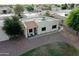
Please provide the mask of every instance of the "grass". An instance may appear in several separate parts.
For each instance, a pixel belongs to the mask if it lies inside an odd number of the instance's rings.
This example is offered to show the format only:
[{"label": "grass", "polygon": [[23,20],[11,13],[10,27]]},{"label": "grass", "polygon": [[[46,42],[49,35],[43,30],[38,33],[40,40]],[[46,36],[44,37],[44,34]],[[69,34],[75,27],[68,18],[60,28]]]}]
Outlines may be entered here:
[{"label": "grass", "polygon": [[64,55],[61,51],[54,49],[49,49],[48,52],[49,55],[52,56],[63,56]]},{"label": "grass", "polygon": [[27,56],[32,55],[33,52],[37,50],[36,49],[32,49],[32,50],[27,52],[27,53],[22,54],[22,55]]},{"label": "grass", "polygon": [[79,50],[72,45],[64,42],[57,42],[59,43],[55,43],[51,44],[53,43],[45,45],[37,48],[35,48],[29,51],[22,54],[20,55],[23,56],[74,56],[79,55]]},{"label": "grass", "polygon": [[79,50],[72,45],[67,43],[58,43],[58,47],[59,46],[61,51],[64,52],[65,55],[79,55]]}]

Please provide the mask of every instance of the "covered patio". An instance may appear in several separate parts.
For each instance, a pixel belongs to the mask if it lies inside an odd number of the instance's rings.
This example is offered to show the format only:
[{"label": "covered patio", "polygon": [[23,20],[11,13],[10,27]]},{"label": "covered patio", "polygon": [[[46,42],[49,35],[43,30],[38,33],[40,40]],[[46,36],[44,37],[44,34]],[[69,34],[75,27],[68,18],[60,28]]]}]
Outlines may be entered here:
[{"label": "covered patio", "polygon": [[[27,22],[26,21],[24,23],[25,24],[25,31],[26,32],[25,34],[28,37],[34,36],[37,35],[37,27],[38,27],[35,21],[27,21]],[[27,31],[27,32],[26,31]]]}]

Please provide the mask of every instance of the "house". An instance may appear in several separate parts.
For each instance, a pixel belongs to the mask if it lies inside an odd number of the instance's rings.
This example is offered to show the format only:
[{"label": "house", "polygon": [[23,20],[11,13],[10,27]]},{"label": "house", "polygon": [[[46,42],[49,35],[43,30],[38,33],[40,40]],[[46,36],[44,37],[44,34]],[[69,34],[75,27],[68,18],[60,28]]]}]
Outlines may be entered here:
[{"label": "house", "polygon": [[7,14],[12,13],[12,8],[10,6],[6,5],[0,5],[0,14]]},{"label": "house", "polygon": [[65,19],[68,14],[71,10],[59,10],[55,12],[54,13],[50,12],[51,13],[51,17],[55,17],[53,18],[58,19],[60,20],[60,24],[63,25]]},{"label": "house", "polygon": [[34,18],[22,21],[24,25],[24,31],[26,38],[30,37],[41,34],[46,33],[53,31],[58,30],[60,25],[59,24],[59,20],[54,18],[44,16],[42,17]]},{"label": "house", "polygon": [[60,11],[56,12],[56,14],[62,17],[66,17],[71,10],[58,10]]},{"label": "house", "polygon": [[38,6],[40,5],[34,5],[34,11],[39,12],[41,12],[42,11],[41,6],[42,5]]}]

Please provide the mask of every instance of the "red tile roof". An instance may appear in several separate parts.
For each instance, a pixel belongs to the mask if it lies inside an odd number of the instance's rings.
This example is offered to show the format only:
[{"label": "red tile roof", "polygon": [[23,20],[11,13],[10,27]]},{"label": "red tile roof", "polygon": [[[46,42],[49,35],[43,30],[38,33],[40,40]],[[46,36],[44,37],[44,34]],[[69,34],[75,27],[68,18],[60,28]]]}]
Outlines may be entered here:
[{"label": "red tile roof", "polygon": [[37,27],[37,25],[35,21],[27,21],[29,22],[24,22],[26,27],[28,28],[26,29],[31,29]]}]

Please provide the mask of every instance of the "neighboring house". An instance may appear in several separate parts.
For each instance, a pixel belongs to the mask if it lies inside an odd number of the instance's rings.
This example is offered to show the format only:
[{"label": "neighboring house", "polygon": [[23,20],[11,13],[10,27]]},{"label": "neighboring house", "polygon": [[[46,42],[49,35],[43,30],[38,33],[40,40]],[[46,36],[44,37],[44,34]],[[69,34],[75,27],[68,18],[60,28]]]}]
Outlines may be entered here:
[{"label": "neighboring house", "polygon": [[23,16],[23,18],[31,18],[40,16],[40,13],[25,13]]},{"label": "neighboring house", "polygon": [[50,12],[51,13],[51,17],[53,17],[60,20],[60,24],[63,25],[63,20],[64,22],[65,18],[71,10],[59,10],[55,12],[54,13]]},{"label": "neighboring house", "polygon": [[62,17],[66,17],[67,15],[71,10],[58,10],[60,11],[56,12],[56,14],[62,16]]},{"label": "neighboring house", "polygon": [[0,14],[7,14],[12,13],[12,8],[10,8],[10,6],[5,5],[1,5],[0,8]]},{"label": "neighboring house", "polygon": [[39,12],[43,11],[42,10],[42,5],[34,5],[34,11]]},{"label": "neighboring house", "polygon": [[23,21],[22,21],[24,25],[24,31],[26,38],[37,35],[49,32],[53,31],[58,30],[60,25],[59,24],[59,20],[54,18],[48,17],[43,16],[45,17],[34,18]]}]

